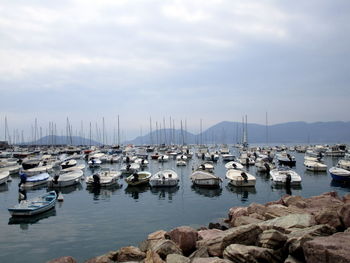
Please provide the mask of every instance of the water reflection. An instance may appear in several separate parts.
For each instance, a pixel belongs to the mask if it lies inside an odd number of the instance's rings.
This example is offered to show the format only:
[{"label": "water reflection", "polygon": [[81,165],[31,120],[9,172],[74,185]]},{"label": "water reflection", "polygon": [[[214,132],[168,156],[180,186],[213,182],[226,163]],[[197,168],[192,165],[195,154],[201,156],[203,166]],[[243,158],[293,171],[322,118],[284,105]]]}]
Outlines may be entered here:
[{"label": "water reflection", "polygon": [[172,200],[173,199],[173,195],[175,195],[177,191],[178,191],[180,187],[179,186],[176,186],[172,187],[152,187],[151,189],[151,193],[155,195],[158,195],[158,199],[161,200],[165,200],[167,195],[168,195],[168,200]]},{"label": "water reflection", "polygon": [[132,198],[136,200],[139,199],[139,195],[149,190],[150,188],[150,186],[148,185],[132,186],[129,185],[125,190],[125,193],[131,196]]},{"label": "water reflection", "polygon": [[3,192],[8,191],[9,187],[8,188],[8,183],[4,183],[6,184],[1,184],[0,187],[0,192]]},{"label": "water reflection", "polygon": [[24,217],[18,217],[18,216],[10,218],[8,224],[10,225],[19,224],[21,229],[24,230],[28,230],[30,224],[34,224],[38,222],[43,219],[53,216],[56,216],[56,211],[54,206],[53,208],[43,213],[37,215]]},{"label": "water reflection", "polygon": [[77,184],[65,187],[53,187],[47,188],[50,190],[48,191],[53,190],[55,190],[56,188],[57,191],[62,193],[63,194],[68,194],[73,192],[77,190],[79,190],[79,191],[83,189],[81,184],[80,182]]},{"label": "water reflection", "polygon": [[102,186],[91,185],[87,186],[86,190],[91,194],[93,194],[93,200],[98,200],[103,199],[101,200],[109,199],[113,193],[114,192],[122,188],[122,185],[116,184],[112,184],[114,185],[100,187]]},{"label": "water reflection", "polygon": [[286,194],[291,195],[293,194],[293,190],[302,190],[302,186],[300,185],[291,185],[289,186],[276,184],[271,186],[272,191],[276,191],[281,193],[281,195],[284,190]]},{"label": "water reflection", "polygon": [[192,185],[191,190],[200,195],[202,195],[206,197],[216,197],[221,195],[222,193],[222,189],[221,187],[211,188],[200,187],[195,185]]},{"label": "water reflection", "polygon": [[347,188],[350,192],[350,181],[341,181],[332,179],[330,185],[333,187]]},{"label": "water reflection", "polygon": [[328,176],[328,175],[327,171],[313,171],[305,170],[304,175],[311,176]]},{"label": "water reflection", "polygon": [[236,187],[230,184],[229,183],[226,187],[227,190],[235,194],[242,201],[240,202],[244,202],[248,201],[249,195],[250,194],[256,194],[256,190],[254,186],[252,187]]}]

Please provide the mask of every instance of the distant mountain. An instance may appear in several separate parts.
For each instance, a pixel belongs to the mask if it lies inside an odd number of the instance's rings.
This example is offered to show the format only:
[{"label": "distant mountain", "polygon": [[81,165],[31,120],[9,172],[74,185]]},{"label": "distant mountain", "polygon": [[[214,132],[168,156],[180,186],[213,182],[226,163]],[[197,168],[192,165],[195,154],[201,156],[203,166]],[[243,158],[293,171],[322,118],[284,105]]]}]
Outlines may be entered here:
[{"label": "distant mountain", "polygon": [[[258,124],[248,123],[247,127],[248,143],[309,143],[327,143],[350,142],[350,122],[339,122],[317,122],[313,123],[299,122],[291,122],[267,126]],[[243,123],[223,121],[209,128],[200,134],[195,135],[184,131],[182,135],[181,130],[172,130],[168,129],[165,131],[153,131],[152,135],[148,134],[144,136],[140,136],[132,140],[125,142],[138,145],[143,144],[151,144],[151,137],[154,145],[157,143],[156,139],[158,135],[158,144],[164,143],[169,144],[170,142],[178,144],[182,144],[182,137],[183,137],[186,144],[199,144],[228,143],[230,144],[242,141],[243,129]]]},{"label": "distant mountain", "polygon": [[102,145],[102,144],[96,141],[87,139],[79,136],[74,136],[70,137],[64,136],[46,136],[41,138],[36,141],[30,142],[25,143],[25,144],[32,145],[67,145],[65,144],[72,145],[90,145],[91,142],[91,145]]}]

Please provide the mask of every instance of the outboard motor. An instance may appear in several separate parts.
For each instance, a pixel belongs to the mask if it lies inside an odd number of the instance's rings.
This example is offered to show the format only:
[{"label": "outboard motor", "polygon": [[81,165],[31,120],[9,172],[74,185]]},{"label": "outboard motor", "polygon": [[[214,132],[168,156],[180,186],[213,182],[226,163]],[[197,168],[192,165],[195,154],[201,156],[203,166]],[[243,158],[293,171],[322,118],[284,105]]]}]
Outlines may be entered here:
[{"label": "outboard motor", "polygon": [[269,167],[268,163],[265,162],[264,165],[265,169],[266,167],[266,172],[269,173],[270,171],[270,165]]},{"label": "outboard motor", "polygon": [[292,156],[291,158],[290,154],[287,154],[288,159],[291,161],[292,161]]},{"label": "outboard motor", "polygon": [[100,178],[98,174],[94,174],[93,176],[93,180],[95,185],[100,185]]},{"label": "outboard motor", "polygon": [[232,166],[235,170],[237,167],[238,166],[234,163],[232,163]]},{"label": "outboard motor", "polygon": [[206,154],[202,153],[201,158],[203,161],[205,159],[205,155]]},{"label": "outboard motor", "polygon": [[214,155],[212,153],[211,158],[211,160],[214,161]]},{"label": "outboard motor", "polygon": [[53,179],[53,183],[56,184],[58,184],[58,181],[59,175],[55,175]]},{"label": "outboard motor", "polygon": [[129,156],[126,156],[126,163],[129,163],[130,161],[130,160]]},{"label": "outboard motor", "polygon": [[249,158],[246,158],[246,166],[249,166]]},{"label": "outboard motor", "polygon": [[246,173],[244,172],[242,172],[241,175],[244,180],[245,183],[248,183],[248,177]]},{"label": "outboard motor", "polygon": [[286,187],[290,187],[292,178],[291,179],[291,175],[288,173],[286,176]]}]

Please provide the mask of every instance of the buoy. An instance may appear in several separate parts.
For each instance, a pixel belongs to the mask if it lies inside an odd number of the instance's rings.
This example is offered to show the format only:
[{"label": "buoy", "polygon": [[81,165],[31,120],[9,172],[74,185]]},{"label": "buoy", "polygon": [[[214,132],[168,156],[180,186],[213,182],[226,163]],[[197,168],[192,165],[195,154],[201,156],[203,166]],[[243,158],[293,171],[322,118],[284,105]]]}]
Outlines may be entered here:
[{"label": "buoy", "polygon": [[60,192],[57,198],[57,199],[59,202],[63,202],[64,200],[64,198],[62,194]]}]

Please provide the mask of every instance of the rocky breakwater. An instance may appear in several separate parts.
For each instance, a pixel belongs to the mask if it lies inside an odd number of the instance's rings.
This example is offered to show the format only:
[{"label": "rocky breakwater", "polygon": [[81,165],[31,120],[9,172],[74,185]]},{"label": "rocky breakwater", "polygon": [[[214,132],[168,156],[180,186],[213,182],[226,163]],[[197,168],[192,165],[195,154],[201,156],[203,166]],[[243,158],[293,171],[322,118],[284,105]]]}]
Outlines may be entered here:
[{"label": "rocky breakwater", "polygon": [[[88,263],[133,262],[156,263],[209,263],[278,262],[292,263],[301,262],[319,263],[328,262],[350,262],[350,251],[348,247],[350,243],[350,193],[341,198],[335,192],[329,192],[316,197],[307,198],[286,195],[277,201],[268,203],[264,205],[253,203],[246,207],[232,207],[224,224],[209,224],[210,228],[203,227],[197,230],[187,226],[179,227],[167,232],[162,230],[149,234],[147,239],[137,247],[129,246],[86,261]],[[49,261],[50,263],[75,262],[74,258],[64,257]]]}]

